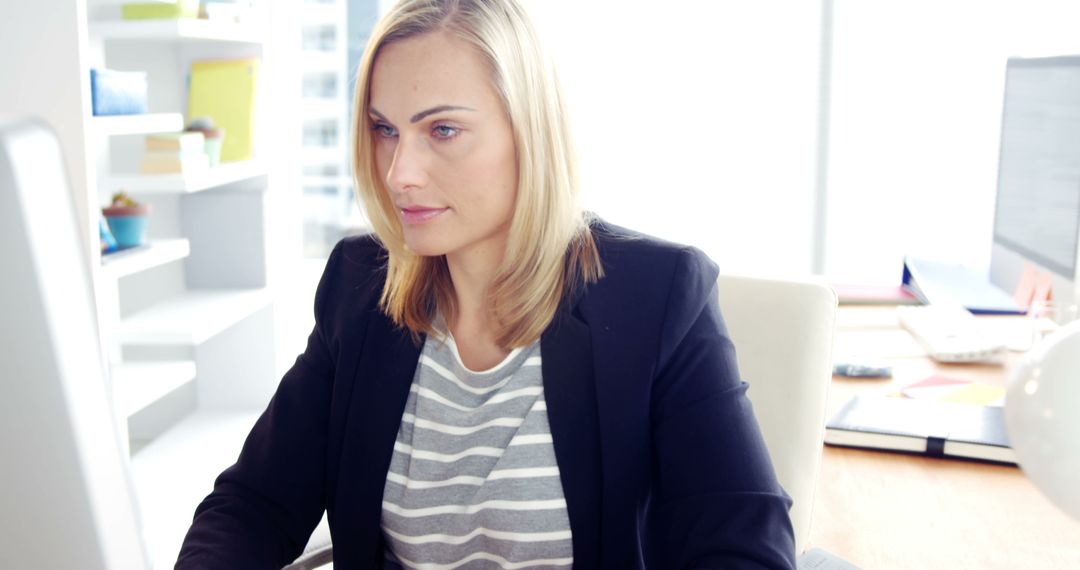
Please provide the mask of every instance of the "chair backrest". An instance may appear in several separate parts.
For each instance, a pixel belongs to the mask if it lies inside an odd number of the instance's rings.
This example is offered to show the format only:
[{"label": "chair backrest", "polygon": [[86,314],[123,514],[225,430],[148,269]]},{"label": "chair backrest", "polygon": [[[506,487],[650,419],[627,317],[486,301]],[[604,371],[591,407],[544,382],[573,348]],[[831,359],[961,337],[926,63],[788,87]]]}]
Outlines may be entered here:
[{"label": "chair backrest", "polygon": [[832,371],[832,351],[837,303],[836,294],[826,282],[818,279],[785,280],[723,275],[718,280],[719,301],[725,322],[735,345],[740,374],[749,385],[748,393],[780,482],[794,501],[790,514],[795,533],[797,551],[802,552],[808,540],[816,485],[819,474],[824,432],[827,393]]}]

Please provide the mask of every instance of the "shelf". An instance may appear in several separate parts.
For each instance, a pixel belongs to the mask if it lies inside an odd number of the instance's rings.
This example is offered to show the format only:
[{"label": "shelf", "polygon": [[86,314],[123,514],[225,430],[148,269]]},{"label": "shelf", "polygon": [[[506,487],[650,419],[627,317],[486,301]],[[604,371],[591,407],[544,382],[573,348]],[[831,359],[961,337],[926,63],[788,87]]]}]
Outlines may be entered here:
[{"label": "shelf", "polygon": [[119,327],[120,344],[136,346],[152,346],[199,345],[247,317],[268,306],[271,302],[271,296],[266,289],[245,290],[190,290],[176,298],[143,310],[121,320]]},{"label": "shelf", "polygon": [[264,163],[252,160],[232,163],[225,163],[202,172],[185,174],[129,175],[117,175],[108,177],[104,183],[111,192],[121,190],[134,194],[176,194],[193,193],[268,175]]},{"label": "shelf", "polygon": [[102,275],[116,279],[150,269],[174,261],[187,257],[190,252],[189,240],[185,239],[173,239],[152,241],[142,246],[103,255],[102,260]]},{"label": "shelf", "polygon": [[147,134],[182,131],[184,127],[184,121],[182,113],[156,113],[154,114],[120,115],[114,116],[96,116],[92,117],[93,130],[99,135],[104,136]]},{"label": "shelf", "polygon": [[183,361],[179,362],[150,362],[126,363],[114,366],[111,371],[113,384],[114,402],[119,417],[127,418],[181,387],[193,381],[196,375],[196,367],[194,362]]},{"label": "shelf", "polygon": [[241,24],[225,21],[220,22],[197,19],[161,19],[163,20],[101,21],[90,21],[88,30],[89,36],[94,39],[113,40],[176,41],[220,42],[225,43],[262,45],[265,37],[261,28],[253,24]]},{"label": "shelf", "polygon": [[193,413],[135,453],[132,459],[132,478],[141,509],[145,539],[155,568],[172,568],[184,536],[190,525],[196,507],[211,490],[218,474],[236,461],[245,438],[259,416],[259,410],[223,411],[207,410]]}]

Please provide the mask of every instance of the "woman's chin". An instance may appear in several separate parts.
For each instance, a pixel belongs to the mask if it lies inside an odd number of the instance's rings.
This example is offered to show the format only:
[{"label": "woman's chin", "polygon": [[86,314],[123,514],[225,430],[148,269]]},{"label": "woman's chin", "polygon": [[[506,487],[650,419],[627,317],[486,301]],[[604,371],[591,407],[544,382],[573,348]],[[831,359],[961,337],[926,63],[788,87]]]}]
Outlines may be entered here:
[{"label": "woman's chin", "polygon": [[409,251],[416,255],[424,257],[432,257],[444,255],[447,253],[445,245],[438,243],[433,243],[428,240],[412,240],[406,239],[406,246]]}]

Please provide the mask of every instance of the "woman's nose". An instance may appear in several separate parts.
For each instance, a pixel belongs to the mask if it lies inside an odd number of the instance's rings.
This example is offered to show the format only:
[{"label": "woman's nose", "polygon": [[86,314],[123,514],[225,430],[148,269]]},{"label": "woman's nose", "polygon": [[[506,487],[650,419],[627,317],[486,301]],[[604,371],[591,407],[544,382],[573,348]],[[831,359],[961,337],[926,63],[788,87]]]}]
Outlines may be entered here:
[{"label": "woman's nose", "polygon": [[391,191],[399,193],[426,186],[427,181],[427,175],[426,171],[427,161],[426,153],[422,141],[399,135],[399,139],[394,151],[393,157],[386,176],[386,182]]}]

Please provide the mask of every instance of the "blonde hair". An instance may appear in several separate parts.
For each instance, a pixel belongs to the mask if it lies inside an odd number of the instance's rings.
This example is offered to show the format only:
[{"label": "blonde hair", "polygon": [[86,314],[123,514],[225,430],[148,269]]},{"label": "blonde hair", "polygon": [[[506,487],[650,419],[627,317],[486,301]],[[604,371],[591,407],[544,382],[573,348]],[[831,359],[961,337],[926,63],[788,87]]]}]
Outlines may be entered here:
[{"label": "blonde hair", "polygon": [[533,28],[518,0],[401,0],[373,29],[358,71],[352,126],[353,173],[359,198],[378,237],[389,253],[387,276],[380,302],[382,310],[398,325],[409,329],[415,337],[434,332],[433,322],[439,313],[451,323],[457,308],[445,256],[423,257],[407,249],[399,216],[375,166],[373,134],[368,126],[372,69],[383,45],[443,29],[473,44],[491,68],[493,85],[501,98],[513,130],[518,166],[518,188],[506,252],[487,293],[496,327],[495,338],[502,348],[520,347],[537,340],[553,318],[562,298],[577,286],[598,280],[603,272],[587,218],[578,205],[577,167],[565,107],[553,68],[541,50]]}]

